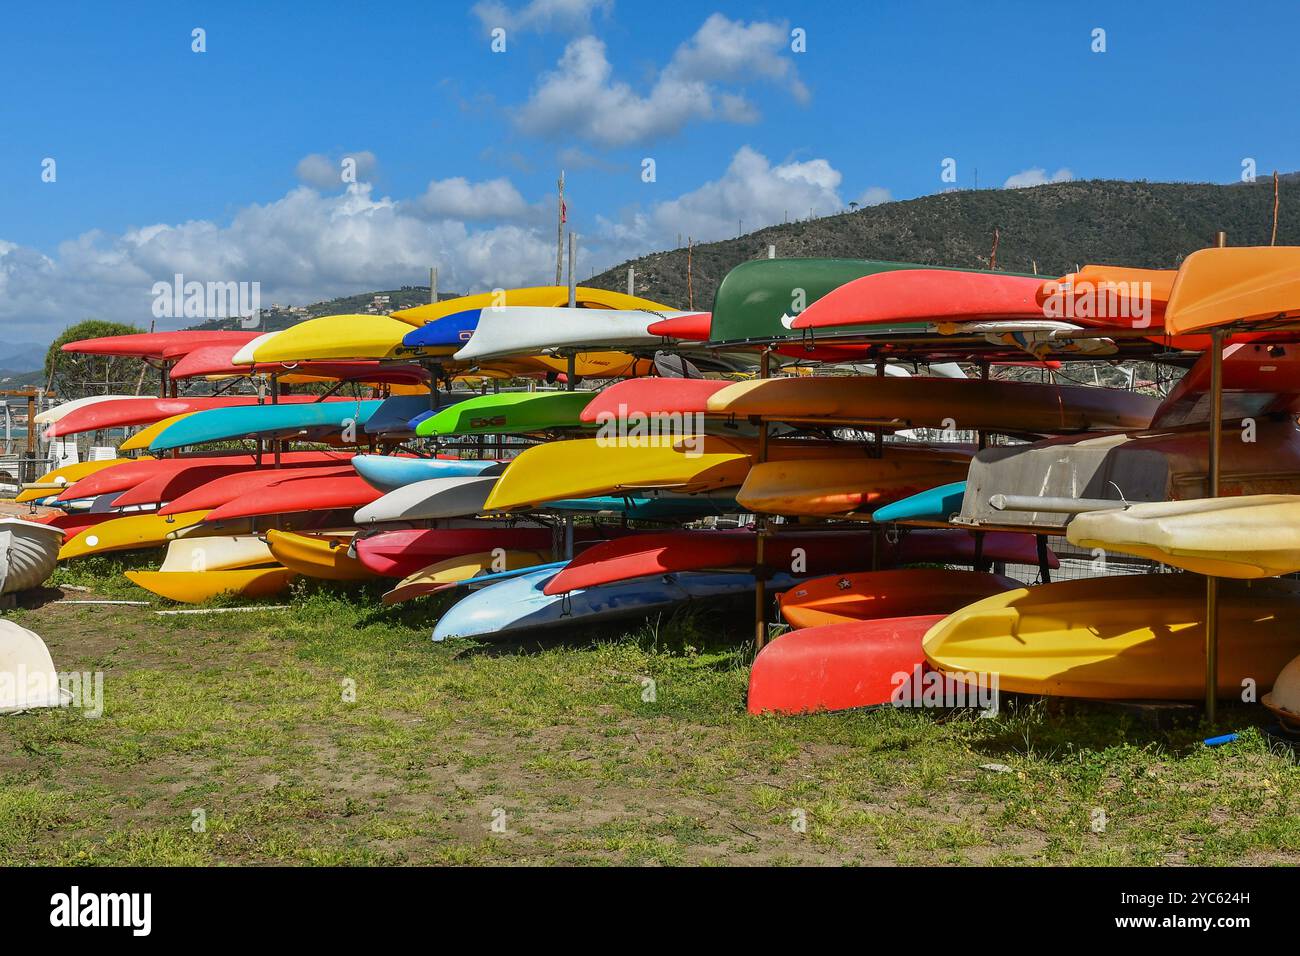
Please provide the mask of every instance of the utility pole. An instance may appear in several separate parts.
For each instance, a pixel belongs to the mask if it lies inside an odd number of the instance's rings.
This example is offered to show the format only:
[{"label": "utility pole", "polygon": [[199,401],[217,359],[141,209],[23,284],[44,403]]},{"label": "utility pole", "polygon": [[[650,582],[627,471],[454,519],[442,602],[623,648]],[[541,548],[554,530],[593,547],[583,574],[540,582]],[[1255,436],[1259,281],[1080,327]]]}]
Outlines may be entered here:
[{"label": "utility pole", "polygon": [[564,172],[562,169],[558,182],[557,252],[557,260],[555,278],[555,285],[560,285],[562,281],[562,268],[564,255],[563,242],[567,212],[564,196],[565,180]]},{"label": "utility pole", "polygon": [[627,272],[627,295],[631,296],[635,295],[635,270],[633,266],[629,266]]},{"label": "utility pole", "polygon": [[436,304],[438,300],[437,295],[437,281],[438,271],[436,267],[430,267],[430,289],[429,300],[430,304]]}]

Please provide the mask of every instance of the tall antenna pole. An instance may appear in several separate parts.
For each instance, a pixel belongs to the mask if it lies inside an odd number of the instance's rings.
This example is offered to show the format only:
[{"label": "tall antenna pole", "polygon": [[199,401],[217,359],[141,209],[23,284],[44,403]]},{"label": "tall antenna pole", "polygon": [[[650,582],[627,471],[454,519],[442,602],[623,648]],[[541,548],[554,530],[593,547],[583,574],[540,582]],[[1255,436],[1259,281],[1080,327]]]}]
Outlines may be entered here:
[{"label": "tall antenna pole", "polygon": [[557,258],[555,278],[555,285],[561,285],[563,277],[563,264],[564,254],[563,241],[567,212],[564,196],[565,178],[564,172],[562,169],[558,182],[557,250]]},{"label": "tall antenna pole", "polygon": [[430,267],[430,304],[437,304],[437,279],[438,271],[436,267]]}]

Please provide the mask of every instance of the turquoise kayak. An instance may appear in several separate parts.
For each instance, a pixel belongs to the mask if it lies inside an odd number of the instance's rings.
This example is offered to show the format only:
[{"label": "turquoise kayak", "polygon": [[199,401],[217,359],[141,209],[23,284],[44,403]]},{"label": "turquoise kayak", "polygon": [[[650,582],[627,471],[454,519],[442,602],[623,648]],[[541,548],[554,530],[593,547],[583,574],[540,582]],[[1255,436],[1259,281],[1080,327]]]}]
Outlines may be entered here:
[{"label": "turquoise kayak", "polygon": [[958,481],[936,487],[885,506],[872,513],[872,521],[879,523],[904,520],[925,520],[946,521],[961,510],[967,481]]},{"label": "turquoise kayak", "polygon": [[336,400],[310,403],[247,405],[205,410],[190,414],[163,430],[150,445],[150,451],[160,451],[212,442],[249,438],[276,439],[301,437],[308,440],[353,427],[360,437],[365,423],[381,404],[380,400]]}]

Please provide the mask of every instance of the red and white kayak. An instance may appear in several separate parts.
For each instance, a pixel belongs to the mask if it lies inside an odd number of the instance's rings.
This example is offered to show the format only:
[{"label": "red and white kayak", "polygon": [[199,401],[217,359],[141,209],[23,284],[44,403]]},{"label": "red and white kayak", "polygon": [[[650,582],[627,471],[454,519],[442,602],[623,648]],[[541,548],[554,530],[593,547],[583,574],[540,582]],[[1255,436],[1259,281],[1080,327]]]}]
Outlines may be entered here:
[{"label": "red and white kayak", "polygon": [[[49,426],[43,434],[46,439],[96,430],[152,424],[167,418],[192,412],[221,408],[255,405],[260,401],[257,395],[234,395],[230,396],[207,396],[187,398],[142,398],[92,404],[75,410]],[[291,395],[279,397],[279,404],[306,403],[319,400],[318,396]]]},{"label": "red and white kayak", "polygon": [[238,499],[245,494],[300,478],[350,477],[356,472],[347,462],[323,461],[316,463],[277,468],[266,466],[261,469],[250,469],[216,478],[172,500],[160,508],[160,513],[166,515],[198,510],[213,510]]},{"label": "red and white kayak", "polygon": [[[123,462],[93,473],[67,487],[57,500],[65,501],[123,492],[135,487],[140,483],[164,476],[172,476],[197,467],[228,466],[236,470],[256,469],[256,457],[246,454],[237,453],[229,455],[205,455],[160,459],[146,458]],[[282,455],[282,463],[297,466],[314,466],[318,464],[348,465],[349,454],[334,452],[290,452]]]},{"label": "red and white kayak", "polygon": [[[437,562],[456,557],[499,549],[503,551],[550,551],[553,541],[550,528],[485,527],[480,528],[426,529],[409,529],[384,532],[356,539],[355,548],[358,557],[366,567],[383,576],[405,578]],[[575,533],[578,540],[589,539],[596,536],[595,530],[578,528]]]},{"label": "red and white kayak", "polygon": [[254,331],[203,330],[181,330],[175,331],[131,334],[79,340],[62,345],[62,351],[74,353],[130,357],[161,360],[167,357],[169,352],[173,355],[205,345],[228,344],[245,344],[262,333]]},{"label": "red and white kayak", "polygon": [[721,380],[661,378],[628,379],[614,384],[595,394],[580,416],[582,422],[598,422],[610,419],[625,419],[632,415],[649,416],[706,412],[708,398],[733,383]]}]

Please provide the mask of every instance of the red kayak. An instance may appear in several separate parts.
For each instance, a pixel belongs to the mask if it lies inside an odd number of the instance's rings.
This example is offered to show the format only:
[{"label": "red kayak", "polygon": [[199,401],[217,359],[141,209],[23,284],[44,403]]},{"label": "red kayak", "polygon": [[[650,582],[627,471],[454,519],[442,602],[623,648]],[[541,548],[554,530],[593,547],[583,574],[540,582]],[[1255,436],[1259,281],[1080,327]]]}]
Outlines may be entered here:
[{"label": "red kayak", "polygon": [[168,353],[177,354],[178,350],[187,350],[207,345],[232,344],[244,345],[263,333],[258,331],[200,330],[181,330],[179,331],[143,333],[95,338],[75,341],[62,345],[62,351],[87,354],[122,356],[163,360]]},{"label": "red kayak", "polygon": [[235,365],[230,361],[242,347],[242,342],[228,344],[205,345],[184,353],[172,367],[170,377],[175,380],[214,375],[245,376],[256,373],[279,373],[329,378],[346,381],[361,380],[380,383],[419,384],[428,382],[429,375],[425,369],[414,365],[382,365],[378,362],[357,361],[349,362],[259,363],[255,365]]},{"label": "red kayak", "polygon": [[[256,457],[246,454],[236,453],[228,455],[201,455],[159,459],[145,458],[120,463],[101,470],[77,481],[64,490],[57,500],[66,501],[126,491],[143,482],[165,475],[174,475],[195,467],[230,466],[235,470],[256,468]],[[282,457],[282,463],[300,466],[323,464],[346,464],[349,457],[345,452],[287,452]]]},{"label": "red kayak", "polygon": [[191,511],[216,509],[247,494],[267,487],[302,478],[348,477],[356,474],[348,463],[322,462],[316,464],[277,468],[267,465],[260,469],[247,468],[239,472],[216,478],[170,501],[159,509],[162,515],[178,514]]},{"label": "red kayak", "polygon": [[[756,564],[756,534],[750,530],[718,531],[682,530],[620,537],[589,548],[575,558],[546,584],[543,592],[549,595],[647,576],[674,572],[729,569],[750,569]],[[852,530],[773,535],[765,541],[764,566],[771,570],[799,575],[863,569],[871,566],[871,534]],[[883,566],[922,563],[973,563],[975,555],[975,535],[961,529],[910,530],[893,543],[881,535],[878,558]],[[1008,532],[988,532],[984,537],[982,556],[986,561],[1037,564],[1037,546],[1034,535]],[[1049,551],[1050,567],[1060,566],[1055,556]],[[797,564],[794,548],[803,549]]]},{"label": "red kayak", "polygon": [[[44,433],[45,439],[103,429],[151,424],[176,415],[211,409],[253,405],[260,404],[257,395],[233,395],[184,398],[139,398],[97,403],[76,409],[48,427]],[[280,397],[280,404],[313,402],[318,400],[318,396],[290,395]]]},{"label": "red kayak", "polygon": [[[553,546],[552,530],[545,528],[517,527],[488,527],[484,528],[416,529],[389,531],[356,539],[355,550],[363,565],[378,574],[389,577],[404,578],[436,562],[459,556],[498,549],[547,551]],[[579,540],[597,537],[595,529],[577,528],[574,533]]]},{"label": "red kayak", "polygon": [[[1295,414],[1300,411],[1300,350],[1294,346],[1233,343],[1225,347],[1222,360],[1224,417],[1228,420],[1245,417],[1262,417],[1274,414]],[[1157,409],[1152,419],[1151,428],[1208,422],[1208,396],[1211,378],[1211,356],[1205,355],[1183,376]]]},{"label": "red kayak", "polygon": [[749,713],[795,714],[889,705],[896,689],[912,678],[918,667],[927,668],[921,642],[927,630],[946,618],[942,613],[835,624],[793,631],[776,638],[757,655],[751,670],[747,706]]},{"label": "red kayak", "polygon": [[794,629],[811,628],[847,622],[928,614],[948,614],[986,597],[1022,586],[1009,578],[990,573],[942,568],[909,568],[826,576],[805,581],[778,596],[782,616]]},{"label": "red kayak", "polygon": [[610,418],[625,419],[633,415],[644,416],[706,412],[708,397],[733,383],[716,380],[664,378],[652,377],[625,380],[614,384],[597,393],[583,410],[580,417],[583,422],[597,422]]},{"label": "red kayak", "polygon": [[793,320],[791,329],[822,328],[852,325],[900,323],[927,321],[979,321],[993,319],[1044,319],[1043,308],[1036,299],[1044,283],[1042,278],[930,269],[908,269],[867,275],[843,285],[812,303]]},{"label": "red kayak", "polygon": [[86,528],[97,524],[103,521],[123,516],[111,511],[101,512],[80,511],[69,513],[56,513],[42,516],[31,520],[60,529],[65,532],[65,536],[70,538]]},{"label": "red kayak", "polygon": [[709,341],[711,334],[711,313],[706,312],[679,316],[651,323],[648,327],[649,333],[683,341]]},{"label": "red kayak", "polygon": [[347,475],[306,476],[275,482],[249,491],[209,512],[204,520],[208,522],[293,512],[359,508],[376,500],[384,494],[354,473]]}]

